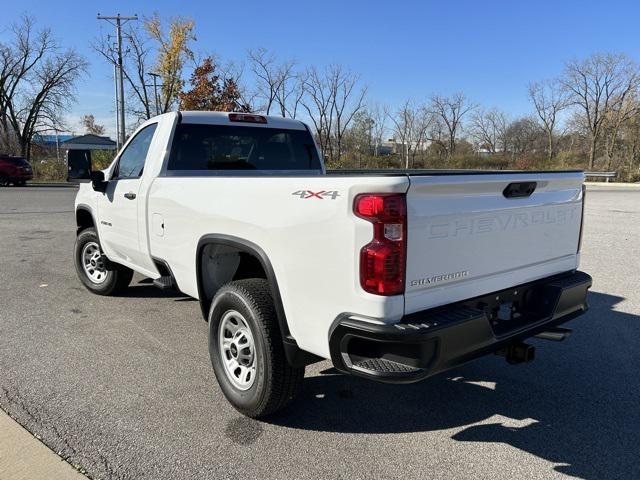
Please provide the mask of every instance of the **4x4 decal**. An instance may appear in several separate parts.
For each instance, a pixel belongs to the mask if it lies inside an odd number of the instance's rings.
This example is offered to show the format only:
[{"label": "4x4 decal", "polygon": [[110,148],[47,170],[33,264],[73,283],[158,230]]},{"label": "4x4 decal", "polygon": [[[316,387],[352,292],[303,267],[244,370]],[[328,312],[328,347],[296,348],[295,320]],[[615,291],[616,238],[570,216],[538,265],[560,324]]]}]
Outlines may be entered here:
[{"label": "4x4 decal", "polygon": [[333,200],[340,196],[339,191],[325,191],[323,190],[315,192],[310,190],[299,190],[291,194],[299,197],[302,199],[307,199],[316,198],[321,200],[325,198],[329,198]]}]

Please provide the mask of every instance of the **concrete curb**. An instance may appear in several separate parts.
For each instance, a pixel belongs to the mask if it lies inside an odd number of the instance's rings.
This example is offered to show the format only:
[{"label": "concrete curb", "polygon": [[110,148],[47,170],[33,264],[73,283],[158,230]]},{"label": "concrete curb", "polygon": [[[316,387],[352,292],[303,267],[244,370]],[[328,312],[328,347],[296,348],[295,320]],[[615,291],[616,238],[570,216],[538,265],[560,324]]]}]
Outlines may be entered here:
[{"label": "concrete curb", "polygon": [[640,188],[640,183],[632,183],[612,182],[606,183],[608,182],[584,182],[588,187],[617,188],[628,188],[635,189]]},{"label": "concrete curb", "polygon": [[56,188],[78,188],[79,183],[54,182],[47,183],[33,182],[35,183],[27,183],[25,186],[29,188],[39,187]]},{"label": "concrete curb", "polygon": [[86,480],[86,477],[76,470],[15,421],[0,408],[0,477],[4,480]]}]

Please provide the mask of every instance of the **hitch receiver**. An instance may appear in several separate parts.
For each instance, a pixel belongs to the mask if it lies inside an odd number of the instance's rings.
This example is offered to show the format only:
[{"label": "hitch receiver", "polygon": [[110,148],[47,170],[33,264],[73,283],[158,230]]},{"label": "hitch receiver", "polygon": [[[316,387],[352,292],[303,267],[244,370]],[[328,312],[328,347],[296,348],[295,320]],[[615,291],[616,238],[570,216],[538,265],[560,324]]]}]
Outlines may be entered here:
[{"label": "hitch receiver", "polygon": [[505,357],[506,361],[510,364],[514,364],[527,363],[533,361],[535,357],[535,347],[522,342],[517,342],[511,344],[506,347],[495,352],[497,355]]}]

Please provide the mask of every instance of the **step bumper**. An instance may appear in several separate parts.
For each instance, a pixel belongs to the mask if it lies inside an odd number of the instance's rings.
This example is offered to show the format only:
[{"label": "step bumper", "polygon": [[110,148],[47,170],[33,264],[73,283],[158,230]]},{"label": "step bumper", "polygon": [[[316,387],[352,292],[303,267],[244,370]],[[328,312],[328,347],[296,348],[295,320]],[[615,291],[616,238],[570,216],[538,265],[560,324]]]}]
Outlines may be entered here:
[{"label": "step bumper", "polygon": [[331,331],[329,341],[331,357],[335,367],[342,372],[390,383],[408,383],[417,381],[501,349],[515,342],[521,341],[581,315],[588,310],[587,293],[592,284],[592,278],[584,272],[573,271],[453,304],[407,315],[397,324],[380,324],[359,320],[355,314],[343,314],[337,318]]}]

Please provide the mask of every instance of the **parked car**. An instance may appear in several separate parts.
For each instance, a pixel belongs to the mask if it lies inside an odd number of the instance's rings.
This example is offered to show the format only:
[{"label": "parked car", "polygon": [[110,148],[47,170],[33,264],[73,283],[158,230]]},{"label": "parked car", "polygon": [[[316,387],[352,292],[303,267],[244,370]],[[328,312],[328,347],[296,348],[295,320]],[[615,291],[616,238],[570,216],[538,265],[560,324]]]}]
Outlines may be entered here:
[{"label": "parked car", "polygon": [[5,186],[11,184],[17,186],[21,186],[33,178],[33,173],[31,165],[22,157],[5,155],[0,155],[0,186]]},{"label": "parked car", "polygon": [[591,276],[579,271],[584,196],[582,172],[458,171],[454,170],[327,172],[309,128],[299,120],[248,114],[209,112],[171,112],[146,121],[132,136],[108,169],[92,172],[92,182],[81,184],[75,202],[77,229],[74,258],[80,281],[95,294],[112,295],[129,286],[134,270],[151,278],[159,288],[174,287],[199,300],[203,316],[208,321],[209,354],[221,391],[238,411],[255,418],[278,411],[300,391],[306,365],[329,358],[340,372],[390,383],[415,382],[486,354],[498,353],[512,363],[532,361],[535,350],[523,340],[533,336],[553,340],[565,339],[570,330],[557,326],[586,312]]}]

